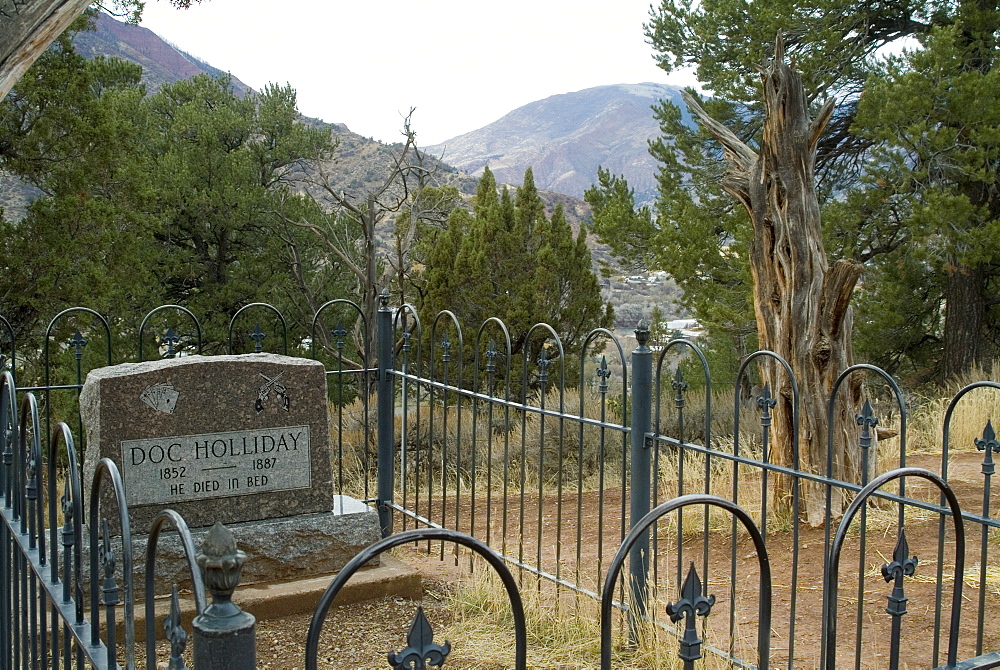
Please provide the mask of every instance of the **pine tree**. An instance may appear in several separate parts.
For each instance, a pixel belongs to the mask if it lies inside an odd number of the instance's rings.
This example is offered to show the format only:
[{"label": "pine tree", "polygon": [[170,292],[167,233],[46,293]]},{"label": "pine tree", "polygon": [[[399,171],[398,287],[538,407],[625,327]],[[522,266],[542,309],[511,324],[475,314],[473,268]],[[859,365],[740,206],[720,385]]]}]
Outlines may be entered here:
[{"label": "pine tree", "polygon": [[487,168],[479,183],[471,213],[462,209],[452,213],[447,231],[442,231],[432,242],[423,276],[426,283],[426,296],[421,315],[426,324],[443,308],[455,312],[465,329],[477,328],[490,317],[499,317],[508,328],[516,362],[529,346],[528,359],[533,363],[542,347],[544,337],[527,341],[528,331],[537,323],[546,322],[559,332],[567,358],[566,369],[571,378],[582,341],[593,328],[610,326],[613,315],[610,305],[603,302],[597,277],[593,274],[590,251],[586,244],[587,231],[583,227],[575,238],[561,206],[557,206],[551,218],[545,216],[545,206],[535,187],[530,169],[513,197],[506,187],[498,191],[493,173]]},{"label": "pine tree", "polygon": [[[830,256],[851,258],[865,265],[864,294],[857,326],[864,357],[894,369],[908,368],[921,378],[949,376],[992,359],[1000,337],[997,269],[1000,265],[997,229],[997,110],[1000,104],[993,66],[997,59],[1000,12],[995,4],[966,0],[950,2],[875,3],[833,0],[816,11],[805,11],[793,1],[692,3],[685,0],[661,0],[646,31],[662,68],[669,71],[687,64],[697,64],[699,78],[715,95],[708,112],[734,130],[744,144],[758,145],[762,118],[760,66],[778,35],[803,77],[807,101],[816,108],[824,97],[837,101],[825,133],[818,141],[816,171]],[[660,225],[703,227],[719,220],[720,234],[679,250],[683,257],[708,254],[712,273],[726,258],[709,247],[717,239],[745,241],[748,220],[714,215],[720,156],[717,148],[675,123],[680,111],[664,104],[659,111],[665,137],[653,150],[665,162],[661,180]],[[673,201],[679,184],[688,181],[698,191],[682,217]],[[692,280],[686,290],[710,291],[713,285]],[[902,301],[909,307],[904,319],[891,314]],[[883,48],[908,39],[906,52]]]}]

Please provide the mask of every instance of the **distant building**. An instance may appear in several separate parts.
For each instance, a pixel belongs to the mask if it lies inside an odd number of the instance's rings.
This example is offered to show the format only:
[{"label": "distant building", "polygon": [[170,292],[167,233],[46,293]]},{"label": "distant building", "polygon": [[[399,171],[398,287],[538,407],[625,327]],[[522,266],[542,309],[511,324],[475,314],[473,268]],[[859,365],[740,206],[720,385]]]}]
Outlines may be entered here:
[{"label": "distant building", "polygon": [[686,330],[694,331],[701,330],[702,326],[696,319],[679,319],[677,320],[672,320],[667,322],[666,327],[667,331],[688,331]]}]

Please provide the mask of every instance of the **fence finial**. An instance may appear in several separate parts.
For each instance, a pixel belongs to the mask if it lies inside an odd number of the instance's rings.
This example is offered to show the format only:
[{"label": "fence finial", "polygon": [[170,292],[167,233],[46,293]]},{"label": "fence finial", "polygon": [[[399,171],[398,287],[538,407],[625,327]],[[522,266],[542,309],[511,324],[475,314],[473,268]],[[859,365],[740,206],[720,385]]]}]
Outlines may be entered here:
[{"label": "fence finial", "polygon": [[246,555],[238,549],[232,532],[217,521],[208,534],[197,557],[197,562],[202,571],[206,588],[211,593],[212,603],[193,621],[194,639],[194,668],[248,670],[256,667],[255,618],[231,601],[231,597],[239,582],[242,568]]},{"label": "fence finial", "polygon": [[647,345],[650,335],[649,325],[645,320],[641,320],[638,324],[637,328],[634,332],[639,346],[644,347]]}]

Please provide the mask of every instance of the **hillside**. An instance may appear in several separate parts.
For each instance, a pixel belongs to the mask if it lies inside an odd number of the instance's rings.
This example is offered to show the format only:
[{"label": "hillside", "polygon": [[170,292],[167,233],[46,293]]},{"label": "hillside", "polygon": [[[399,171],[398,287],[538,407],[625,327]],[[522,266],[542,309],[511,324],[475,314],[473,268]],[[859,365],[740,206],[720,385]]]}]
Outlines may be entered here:
[{"label": "hillside", "polygon": [[[122,22],[103,12],[99,12],[94,30],[79,33],[74,40],[74,45],[81,54],[88,58],[99,56],[114,57],[140,64],[143,69],[143,80],[149,92],[155,92],[164,84],[193,77],[203,73],[218,77],[226,73],[170,45],[147,28]],[[231,82],[233,89],[242,97],[253,90],[233,75]]]},{"label": "hillside", "polygon": [[[608,86],[549,98],[520,108],[487,127],[438,146],[425,149],[437,184],[453,185],[468,199],[475,193],[479,177],[469,173],[480,170],[486,161],[475,159],[476,142],[498,154],[489,161],[500,184],[519,185],[526,167],[533,163],[538,188],[549,215],[560,202],[574,231],[591,216],[580,195],[596,178],[596,164],[605,165],[617,173],[624,172],[639,188],[652,189],[655,167],[646,152],[646,138],[656,131],[649,107],[661,95],[677,93],[675,89],[652,84],[633,86]],[[94,30],[79,35],[74,43],[85,57],[115,57],[141,64],[148,93],[164,85],[203,73],[218,76],[225,72],[172,47],[146,28],[125,24],[101,13]],[[353,133],[343,123],[331,124],[303,117],[302,122],[328,129],[338,144],[333,158],[322,167],[337,191],[344,191],[362,203],[365,194],[380,187],[392,165],[392,153],[399,147],[377,142]],[[39,192],[0,171],[0,210],[7,219],[16,221],[24,215],[26,206]],[[610,285],[609,295],[617,306],[641,299],[633,284]],[[606,246],[588,239],[596,271],[603,265],[615,266]],[[230,83],[239,95],[253,94],[252,89],[233,76]],[[520,147],[517,154],[526,162],[518,163],[503,151],[505,146]],[[392,219],[385,219],[379,232],[387,240],[391,234]],[[559,166],[572,160],[576,170],[560,170]],[[499,142],[501,130],[507,134],[506,142]],[[468,149],[459,153],[460,140]]]},{"label": "hillside", "polygon": [[532,166],[537,187],[579,197],[597,180],[597,166],[604,166],[616,174],[624,174],[641,202],[655,198],[657,164],[647,151],[648,140],[659,136],[659,129],[651,108],[659,99],[669,99],[679,104],[679,87],[644,82],[633,85],[607,85],[554,96],[522,106],[487,126],[428,148],[450,164],[466,172],[479,175],[487,163],[499,181],[519,184],[526,168]]}]

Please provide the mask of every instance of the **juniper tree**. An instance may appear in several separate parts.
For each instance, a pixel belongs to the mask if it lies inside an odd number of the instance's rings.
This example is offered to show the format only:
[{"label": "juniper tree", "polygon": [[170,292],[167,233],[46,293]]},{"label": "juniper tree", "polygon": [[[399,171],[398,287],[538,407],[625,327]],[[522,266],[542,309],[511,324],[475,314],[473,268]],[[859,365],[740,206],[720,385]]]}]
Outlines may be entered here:
[{"label": "juniper tree", "polygon": [[613,315],[611,306],[601,299],[599,282],[593,271],[585,226],[574,236],[561,207],[557,206],[550,218],[545,215],[545,206],[536,189],[530,167],[512,199],[508,187],[498,190],[493,173],[487,167],[480,181],[471,213],[461,209],[452,213],[447,231],[442,231],[433,242],[433,251],[428,254],[424,278],[427,286],[423,312],[425,322],[442,309],[450,309],[461,318],[464,329],[477,328],[489,317],[499,317],[510,331],[514,361],[519,364],[526,348],[530,367],[543,349],[545,337],[527,341],[528,331],[537,323],[546,322],[560,334],[566,356],[565,365],[569,377],[573,379],[583,339],[596,327],[610,327]]}]

